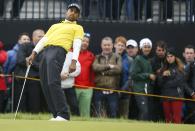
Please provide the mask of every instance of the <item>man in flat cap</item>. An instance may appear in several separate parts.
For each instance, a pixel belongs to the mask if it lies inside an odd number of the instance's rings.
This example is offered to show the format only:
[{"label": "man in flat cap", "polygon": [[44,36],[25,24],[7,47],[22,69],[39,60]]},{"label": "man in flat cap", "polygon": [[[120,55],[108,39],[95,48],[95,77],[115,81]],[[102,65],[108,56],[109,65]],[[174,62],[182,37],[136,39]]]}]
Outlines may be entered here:
[{"label": "man in flat cap", "polygon": [[45,96],[48,106],[50,110],[53,115],[52,119],[49,120],[53,121],[65,121],[69,120],[69,115],[66,102],[65,101],[65,97],[63,92],[61,88],[61,81],[60,74],[65,60],[66,54],[69,50],[69,49],[73,47],[73,55],[70,67],[69,68],[69,73],[74,72],[76,69],[76,62],[77,62],[84,33],[83,31],[83,27],[77,24],[76,22],[79,17],[80,13],[80,7],[77,3],[73,3],[69,5],[68,6],[66,14],[66,20],[61,23],[55,24],[51,26],[43,38],[41,39],[33,50],[31,55],[27,58],[27,63],[30,64],[34,64],[32,63],[38,53],[43,50],[43,55],[42,59],[40,63],[40,76],[43,92]]}]

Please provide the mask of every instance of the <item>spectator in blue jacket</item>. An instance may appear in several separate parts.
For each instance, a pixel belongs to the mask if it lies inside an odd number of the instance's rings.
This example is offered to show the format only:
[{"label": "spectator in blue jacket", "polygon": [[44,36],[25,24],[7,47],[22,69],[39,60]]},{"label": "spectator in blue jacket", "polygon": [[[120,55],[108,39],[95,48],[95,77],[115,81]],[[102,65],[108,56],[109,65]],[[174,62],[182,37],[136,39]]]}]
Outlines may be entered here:
[{"label": "spectator in blue jacket", "polygon": [[30,38],[28,34],[29,33],[24,33],[26,32],[22,33],[21,33],[18,38],[18,41],[13,48],[13,49],[8,51],[7,54],[7,59],[4,65],[4,72],[5,74],[9,74],[13,72],[16,64],[16,59],[17,53],[21,44],[22,44],[30,42]]}]

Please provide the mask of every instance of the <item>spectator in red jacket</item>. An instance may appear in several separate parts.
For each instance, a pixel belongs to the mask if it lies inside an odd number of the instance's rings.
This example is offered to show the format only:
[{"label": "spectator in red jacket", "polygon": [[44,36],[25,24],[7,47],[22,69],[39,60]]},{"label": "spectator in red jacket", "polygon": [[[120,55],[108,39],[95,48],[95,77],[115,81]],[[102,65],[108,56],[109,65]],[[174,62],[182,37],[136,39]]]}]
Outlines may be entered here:
[{"label": "spectator in red jacket", "polygon": [[[5,103],[4,104],[5,100],[4,102],[5,98],[6,88],[5,78],[2,76],[0,76],[0,113],[4,112],[5,106],[4,107]],[[0,74],[4,73],[3,72],[3,65],[7,58],[7,54],[5,50],[3,50],[4,44],[3,46],[3,42],[0,41]]]},{"label": "spectator in red jacket", "polygon": [[[89,33],[85,33],[82,43],[81,47],[81,51],[79,55],[79,59],[78,59],[81,65],[81,72],[79,76],[77,78],[76,76],[75,83],[76,85],[87,86],[91,87],[91,86],[95,85],[93,83],[94,74],[93,76],[92,65],[93,63],[95,58],[94,54],[90,51],[88,49],[89,44],[90,40],[90,35]],[[79,105],[79,107],[80,115],[84,117],[89,117],[90,115],[90,108],[93,91],[92,88],[91,88],[76,86],[76,93]]]}]

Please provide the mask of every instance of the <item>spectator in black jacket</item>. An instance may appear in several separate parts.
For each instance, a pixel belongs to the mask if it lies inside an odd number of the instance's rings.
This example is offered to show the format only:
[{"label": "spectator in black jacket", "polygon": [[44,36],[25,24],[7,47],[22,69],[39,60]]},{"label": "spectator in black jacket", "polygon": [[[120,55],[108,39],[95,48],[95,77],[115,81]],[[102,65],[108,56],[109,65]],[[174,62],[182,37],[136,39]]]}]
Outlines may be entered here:
[{"label": "spectator in black jacket", "polygon": [[[41,86],[39,81],[31,80],[27,80],[25,87],[25,89],[22,97],[21,104],[19,109],[22,111],[26,112],[37,113],[41,111],[42,98],[41,97]],[[15,73],[17,75],[24,76],[26,72],[27,67],[26,62],[26,57],[28,57],[31,53],[35,46],[38,42],[44,35],[44,31],[40,29],[37,29],[33,31],[32,38],[32,43],[28,43],[21,45],[17,54],[17,60],[16,64]],[[39,78],[39,64],[41,57],[41,52],[36,58],[32,65],[28,76],[31,77],[35,78]],[[23,84],[24,79],[16,79],[17,88],[15,88],[15,108],[17,105],[18,101],[21,91]]]},{"label": "spectator in black jacket", "polygon": [[[155,74],[157,78],[160,76],[160,73],[163,68],[165,64],[166,55],[167,45],[164,41],[157,41],[156,44],[155,52],[155,56],[151,59],[152,69]],[[159,98],[153,98],[153,113],[152,120],[156,121],[163,120],[163,113],[161,99]],[[153,84],[154,90],[153,88],[153,93],[157,95],[160,95],[161,87],[162,86],[158,84],[158,79],[156,79],[152,84]],[[162,107],[160,108],[154,108],[156,107]]]},{"label": "spectator in black jacket", "polygon": [[[23,112],[30,112],[35,113],[40,111],[40,92],[41,88],[40,87],[40,83],[36,81],[32,80],[27,80],[23,94],[19,110]],[[15,71],[15,75],[24,76],[27,68],[26,61],[26,57],[28,57],[30,55],[32,50],[34,49],[34,45],[31,43],[28,43],[21,45],[17,54],[17,59]],[[16,78],[15,82],[16,86],[15,90],[14,91],[14,107],[16,110],[17,105],[23,85],[24,79]],[[39,74],[38,69],[39,71],[39,67],[38,58],[37,61],[34,61],[29,72],[29,77],[33,77],[38,78],[39,76]]]},{"label": "spectator in black jacket", "polygon": [[[159,77],[159,82],[160,82],[162,86],[161,93],[163,96],[167,96],[174,97],[183,98],[184,96],[184,91],[188,91],[187,92],[194,97],[194,92],[188,88],[186,87],[184,73],[184,66],[180,59],[177,57],[176,56],[175,49],[171,48],[167,50],[166,60],[166,64],[163,70],[160,79]],[[165,118],[167,123],[173,122],[174,123],[181,123],[182,121],[182,111],[183,101],[174,99],[170,99],[166,98],[168,99],[163,99],[163,107]]]},{"label": "spectator in black jacket", "polygon": [[[195,90],[195,51],[194,46],[190,45],[188,45],[184,48],[184,52],[183,55],[185,59],[185,70],[187,78],[187,83],[190,89],[191,88],[194,92]],[[187,101],[186,100],[185,104],[187,108],[187,115],[185,117],[185,122],[188,123],[192,124],[193,123],[194,125],[195,121],[195,102]],[[191,96],[187,94],[186,95],[187,98],[191,98]]]}]

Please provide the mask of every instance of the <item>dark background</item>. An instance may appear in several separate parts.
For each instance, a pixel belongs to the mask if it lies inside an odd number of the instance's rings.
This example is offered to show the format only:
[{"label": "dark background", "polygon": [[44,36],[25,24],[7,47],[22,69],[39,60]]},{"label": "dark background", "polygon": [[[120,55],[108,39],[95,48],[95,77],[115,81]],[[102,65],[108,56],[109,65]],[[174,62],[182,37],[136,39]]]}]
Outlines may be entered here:
[{"label": "dark background", "polygon": [[[106,36],[111,36],[114,40],[117,36],[122,35],[126,37],[128,39],[135,39],[138,43],[142,38],[146,37],[150,38],[154,44],[157,40],[165,40],[168,44],[170,46],[174,46],[180,56],[183,50],[183,47],[188,44],[194,44],[195,42],[195,24],[186,23],[186,24],[168,24],[140,23],[123,23],[111,22],[113,23],[107,22],[94,22],[80,21],[79,24],[81,24],[84,28],[85,32],[89,32],[92,36],[91,40],[90,49],[96,54],[100,52],[100,47],[101,39]],[[23,32],[27,32],[31,35],[33,30],[37,28],[45,29],[43,30],[47,31],[50,26],[55,23],[59,22],[60,21],[48,20],[35,20],[37,21],[29,20],[13,20],[7,21],[0,21],[0,40],[2,40],[5,44],[5,48],[10,50],[17,41],[18,35]]]}]

